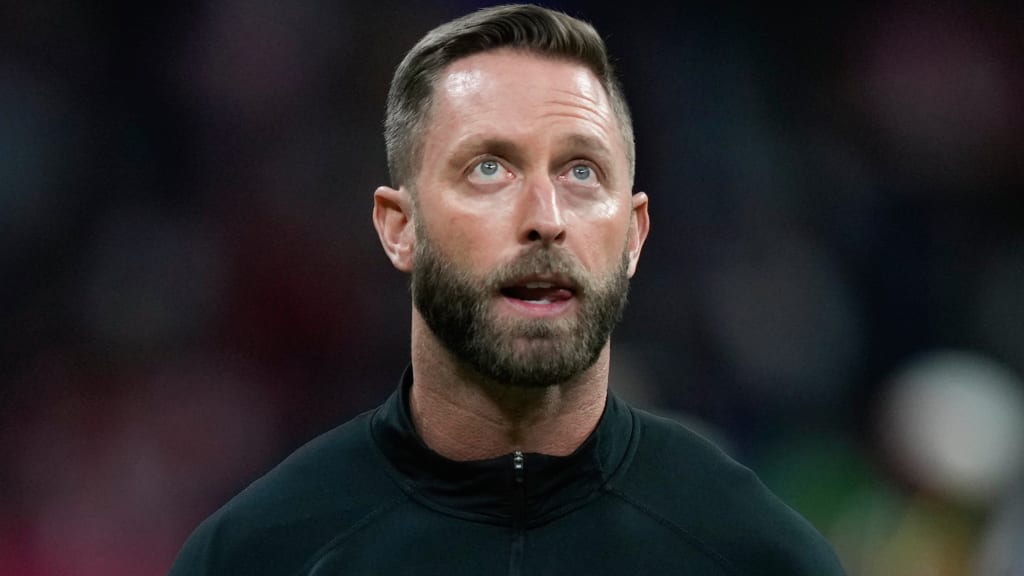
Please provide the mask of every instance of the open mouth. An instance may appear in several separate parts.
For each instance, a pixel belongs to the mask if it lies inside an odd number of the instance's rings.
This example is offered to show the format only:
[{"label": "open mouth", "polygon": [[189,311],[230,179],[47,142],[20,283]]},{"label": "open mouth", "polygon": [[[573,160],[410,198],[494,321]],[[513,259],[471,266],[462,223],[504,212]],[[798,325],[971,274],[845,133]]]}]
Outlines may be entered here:
[{"label": "open mouth", "polygon": [[559,278],[540,279],[536,278],[524,278],[513,282],[501,288],[500,292],[506,297],[532,304],[547,304],[566,301],[574,297],[576,290],[575,285],[567,279]]}]

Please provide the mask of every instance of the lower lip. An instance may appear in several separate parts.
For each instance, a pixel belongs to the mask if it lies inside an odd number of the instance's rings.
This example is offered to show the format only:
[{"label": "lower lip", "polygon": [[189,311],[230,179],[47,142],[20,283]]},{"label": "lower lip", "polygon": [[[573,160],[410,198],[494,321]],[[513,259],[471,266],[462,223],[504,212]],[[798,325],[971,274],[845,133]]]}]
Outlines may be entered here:
[{"label": "lower lip", "polygon": [[574,305],[575,298],[546,302],[531,302],[503,296],[500,298],[511,308],[516,312],[529,317],[540,318],[554,317],[562,315]]}]

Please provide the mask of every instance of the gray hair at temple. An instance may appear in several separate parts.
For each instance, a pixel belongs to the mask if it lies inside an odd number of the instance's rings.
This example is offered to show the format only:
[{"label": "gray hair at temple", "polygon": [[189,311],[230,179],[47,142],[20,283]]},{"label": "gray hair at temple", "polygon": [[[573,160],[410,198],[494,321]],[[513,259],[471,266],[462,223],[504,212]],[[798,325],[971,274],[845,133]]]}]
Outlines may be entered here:
[{"label": "gray hair at temple", "polygon": [[590,24],[557,11],[533,5],[504,5],[482,9],[442,25],[427,33],[408,53],[397,68],[388,94],[385,124],[385,139],[390,174],[393,186],[413,185],[422,155],[423,133],[429,119],[435,83],[444,69],[454,61],[478,53],[501,48],[512,48],[580,63],[588,68],[601,83],[608,95],[624,141],[631,183],[635,173],[635,148],[631,116],[619,82],[611,65],[603,39]]}]

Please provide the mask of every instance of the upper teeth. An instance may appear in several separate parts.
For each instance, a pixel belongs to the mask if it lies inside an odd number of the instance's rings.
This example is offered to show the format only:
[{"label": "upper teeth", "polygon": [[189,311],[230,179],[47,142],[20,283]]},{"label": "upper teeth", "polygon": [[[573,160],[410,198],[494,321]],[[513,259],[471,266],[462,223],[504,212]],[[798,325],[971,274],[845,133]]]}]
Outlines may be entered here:
[{"label": "upper teeth", "polygon": [[553,287],[553,283],[543,282],[531,282],[526,284],[526,288],[531,289],[544,289]]}]

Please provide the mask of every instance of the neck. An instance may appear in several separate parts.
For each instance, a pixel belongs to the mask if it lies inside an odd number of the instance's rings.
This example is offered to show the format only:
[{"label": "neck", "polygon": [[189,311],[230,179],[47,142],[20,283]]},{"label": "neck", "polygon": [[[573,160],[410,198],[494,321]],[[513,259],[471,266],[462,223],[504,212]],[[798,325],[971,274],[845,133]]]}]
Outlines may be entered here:
[{"label": "neck", "polygon": [[559,456],[568,455],[581,445],[595,428],[603,412],[607,395],[610,350],[607,344],[595,364],[572,380],[546,387],[525,388],[489,381],[457,361],[436,338],[414,311],[412,337],[412,361],[414,380],[410,395],[410,410],[416,430],[431,449],[452,460],[473,460],[497,457],[514,451],[535,452]]}]

